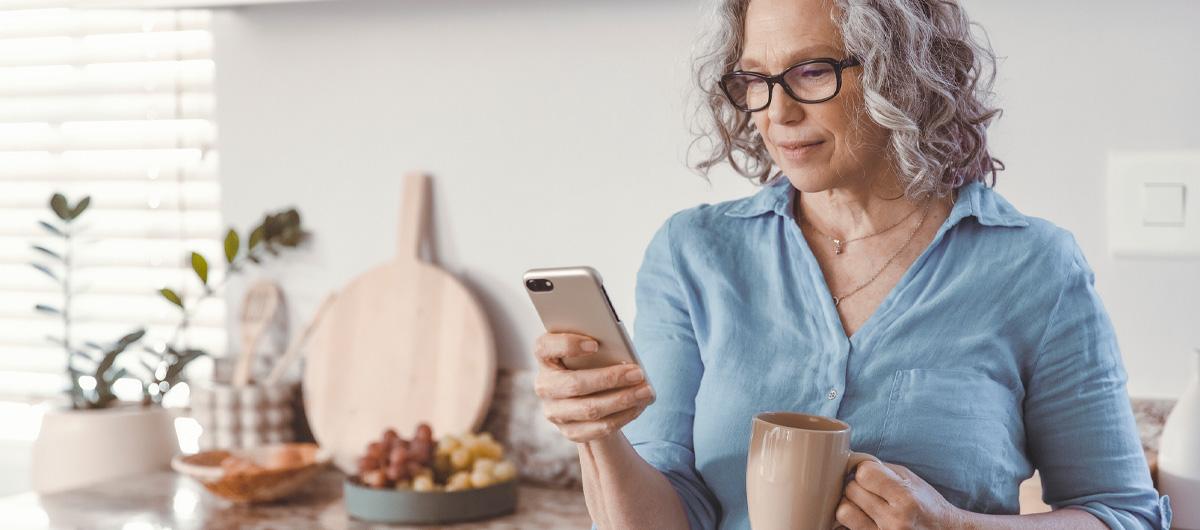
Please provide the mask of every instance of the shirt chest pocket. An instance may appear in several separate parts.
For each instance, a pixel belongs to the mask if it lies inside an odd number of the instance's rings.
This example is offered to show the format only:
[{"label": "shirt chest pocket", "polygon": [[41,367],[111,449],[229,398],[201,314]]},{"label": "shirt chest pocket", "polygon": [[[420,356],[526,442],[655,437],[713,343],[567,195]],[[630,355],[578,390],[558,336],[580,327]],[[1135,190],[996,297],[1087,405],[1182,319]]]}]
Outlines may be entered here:
[{"label": "shirt chest pocket", "polygon": [[897,371],[893,376],[880,444],[876,454],[882,460],[904,465],[935,487],[951,502],[960,508],[991,511],[1003,507],[995,505],[996,494],[1012,489],[1015,502],[1015,484],[1025,461],[1023,448],[1024,433],[1017,392],[979,372],[962,369],[913,369]]}]

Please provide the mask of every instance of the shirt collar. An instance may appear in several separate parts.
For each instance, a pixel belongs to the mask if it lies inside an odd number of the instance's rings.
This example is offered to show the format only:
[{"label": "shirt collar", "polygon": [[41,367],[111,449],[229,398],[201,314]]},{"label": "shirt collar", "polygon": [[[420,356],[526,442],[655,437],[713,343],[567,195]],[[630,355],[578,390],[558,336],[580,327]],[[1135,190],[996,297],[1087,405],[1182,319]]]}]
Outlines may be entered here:
[{"label": "shirt collar", "polygon": [[[973,181],[960,187],[958,197],[946,223],[951,226],[968,216],[974,216],[980,224],[992,226],[1024,227],[1030,225],[1025,217],[1002,196],[987,186],[981,181]],[[795,190],[786,176],[781,175],[766,184],[757,193],[742,199],[732,201],[732,206],[726,210],[725,215],[744,218],[752,217],[771,212],[790,219],[794,218],[792,204]]]}]

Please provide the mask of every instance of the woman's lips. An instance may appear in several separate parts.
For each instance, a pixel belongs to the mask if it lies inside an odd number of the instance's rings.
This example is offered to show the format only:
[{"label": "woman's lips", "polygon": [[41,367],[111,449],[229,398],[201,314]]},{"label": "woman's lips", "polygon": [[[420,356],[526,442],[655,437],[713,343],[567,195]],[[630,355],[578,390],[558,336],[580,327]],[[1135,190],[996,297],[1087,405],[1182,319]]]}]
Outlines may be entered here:
[{"label": "woman's lips", "polygon": [[779,143],[777,146],[784,157],[790,160],[802,160],[808,157],[823,145],[825,141],[818,141],[814,142],[797,142]]}]

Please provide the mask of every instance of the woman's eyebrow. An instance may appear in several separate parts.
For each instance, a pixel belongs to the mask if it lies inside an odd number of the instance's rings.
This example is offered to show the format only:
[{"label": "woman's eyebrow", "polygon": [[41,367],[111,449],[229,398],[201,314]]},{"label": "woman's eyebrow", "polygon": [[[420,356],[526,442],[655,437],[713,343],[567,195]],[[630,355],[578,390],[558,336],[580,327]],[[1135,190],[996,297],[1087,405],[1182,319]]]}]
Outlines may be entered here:
[{"label": "woman's eyebrow", "polygon": [[[788,59],[787,64],[793,64],[802,60],[821,56],[828,55],[834,51],[832,47],[825,45],[813,45],[795,50],[785,55]],[[744,56],[740,59],[739,63],[742,68],[747,68],[752,66],[759,67],[764,66],[753,58]]]}]

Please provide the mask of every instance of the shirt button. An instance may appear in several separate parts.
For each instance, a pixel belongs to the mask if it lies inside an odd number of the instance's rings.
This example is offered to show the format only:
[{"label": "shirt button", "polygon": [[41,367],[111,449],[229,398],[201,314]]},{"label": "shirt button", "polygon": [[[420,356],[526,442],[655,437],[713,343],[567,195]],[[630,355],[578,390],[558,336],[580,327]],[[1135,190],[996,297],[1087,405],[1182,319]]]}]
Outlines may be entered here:
[{"label": "shirt button", "polygon": [[838,394],[836,389],[830,389],[826,396],[828,400],[834,400],[837,396]]}]

